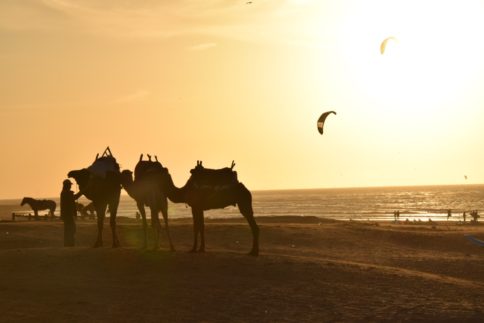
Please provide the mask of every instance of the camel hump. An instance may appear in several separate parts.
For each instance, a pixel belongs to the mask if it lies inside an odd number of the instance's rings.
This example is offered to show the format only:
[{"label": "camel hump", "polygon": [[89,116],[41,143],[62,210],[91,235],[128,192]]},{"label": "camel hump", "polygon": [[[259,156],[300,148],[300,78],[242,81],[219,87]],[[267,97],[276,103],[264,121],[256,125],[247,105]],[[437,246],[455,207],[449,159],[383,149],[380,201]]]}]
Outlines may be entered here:
[{"label": "camel hump", "polygon": [[166,172],[166,168],[163,167],[161,163],[157,161],[143,160],[139,160],[139,161],[135,167],[134,176],[135,176],[135,180],[138,180],[147,177],[145,176],[150,176],[163,173]]},{"label": "camel hump", "polygon": [[105,156],[99,158],[94,161],[92,165],[88,167],[89,172],[94,175],[99,177],[106,178],[107,174],[110,173],[115,173],[119,174],[120,173],[120,169],[119,165],[116,160],[113,156]]},{"label": "camel hump", "polygon": [[237,172],[231,168],[227,167],[219,169],[211,169],[198,166],[191,170],[191,178],[193,182],[200,186],[209,186],[214,187],[226,186],[240,183],[238,180]]}]

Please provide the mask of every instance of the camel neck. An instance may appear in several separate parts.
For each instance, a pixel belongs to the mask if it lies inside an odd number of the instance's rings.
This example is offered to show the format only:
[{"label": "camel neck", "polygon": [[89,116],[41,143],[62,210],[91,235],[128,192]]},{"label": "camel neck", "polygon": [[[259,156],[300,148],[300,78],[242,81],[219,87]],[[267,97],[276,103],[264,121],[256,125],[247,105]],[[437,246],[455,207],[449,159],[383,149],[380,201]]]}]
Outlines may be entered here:
[{"label": "camel neck", "polygon": [[134,182],[132,181],[123,181],[122,185],[124,189],[125,189],[129,196],[132,196],[130,197],[135,198],[136,193],[135,191]]},{"label": "camel neck", "polygon": [[185,201],[185,187],[180,188],[176,187],[172,179],[171,174],[170,176],[168,173],[166,186],[167,190],[167,195],[170,200],[171,201],[175,203],[184,203]]}]

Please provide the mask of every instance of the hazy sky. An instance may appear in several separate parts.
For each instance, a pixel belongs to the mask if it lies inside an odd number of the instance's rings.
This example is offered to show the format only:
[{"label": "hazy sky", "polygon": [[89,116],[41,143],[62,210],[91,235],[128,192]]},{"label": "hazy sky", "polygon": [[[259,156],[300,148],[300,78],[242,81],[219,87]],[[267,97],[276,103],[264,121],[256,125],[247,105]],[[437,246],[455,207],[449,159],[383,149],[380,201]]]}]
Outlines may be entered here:
[{"label": "hazy sky", "polygon": [[[168,168],[179,186],[184,184],[197,160],[212,168],[228,166],[235,159],[239,178],[250,189],[308,188],[362,186],[484,183],[484,1],[378,0],[256,0],[248,1],[222,0],[133,1],[1,0],[0,5],[0,111],[1,124],[0,198],[57,196],[68,170],[89,166],[96,154],[109,145],[122,168],[133,169],[141,152],[153,154]],[[327,109],[338,112],[328,118],[324,136],[317,133],[316,120]],[[390,35],[398,40],[389,42],[386,54],[380,55],[380,42]]]}]

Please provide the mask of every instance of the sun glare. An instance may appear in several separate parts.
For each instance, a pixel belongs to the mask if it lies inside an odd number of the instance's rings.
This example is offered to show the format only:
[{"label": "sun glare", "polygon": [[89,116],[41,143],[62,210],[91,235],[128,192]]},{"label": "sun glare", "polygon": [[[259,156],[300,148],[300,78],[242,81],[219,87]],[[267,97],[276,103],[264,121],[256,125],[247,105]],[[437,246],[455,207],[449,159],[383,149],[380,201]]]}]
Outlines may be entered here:
[{"label": "sun glare", "polygon": [[[345,31],[349,41],[345,42],[344,57],[349,66],[349,72],[352,76],[354,86],[364,95],[370,97],[373,103],[383,109],[392,109],[394,113],[400,113],[402,117],[417,112],[420,118],[431,118],[437,113],[449,108],[457,100],[462,100],[466,90],[470,87],[482,66],[483,45],[481,41],[484,25],[481,20],[483,12],[478,2],[454,2],[452,6],[445,2],[415,2],[411,1],[395,9],[389,10],[386,16],[370,7],[364,12],[351,17],[351,28]],[[384,54],[380,50],[380,43],[389,37],[394,38],[388,42]]]}]

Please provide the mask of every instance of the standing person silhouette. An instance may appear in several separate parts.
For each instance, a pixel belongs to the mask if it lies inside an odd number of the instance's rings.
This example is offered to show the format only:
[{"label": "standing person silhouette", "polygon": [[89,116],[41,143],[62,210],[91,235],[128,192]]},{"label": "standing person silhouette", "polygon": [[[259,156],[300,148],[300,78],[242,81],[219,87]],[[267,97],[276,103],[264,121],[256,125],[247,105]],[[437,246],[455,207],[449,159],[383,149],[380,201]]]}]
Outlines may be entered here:
[{"label": "standing person silhouette", "polygon": [[60,216],[64,223],[64,247],[73,247],[75,244],[75,240],[74,236],[76,231],[75,218],[77,215],[75,200],[79,198],[83,193],[79,192],[75,194],[71,190],[72,183],[67,179],[63,181],[63,187],[61,192],[60,201]]}]

